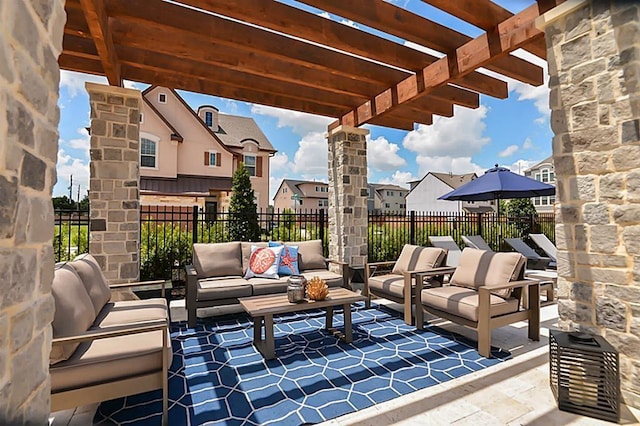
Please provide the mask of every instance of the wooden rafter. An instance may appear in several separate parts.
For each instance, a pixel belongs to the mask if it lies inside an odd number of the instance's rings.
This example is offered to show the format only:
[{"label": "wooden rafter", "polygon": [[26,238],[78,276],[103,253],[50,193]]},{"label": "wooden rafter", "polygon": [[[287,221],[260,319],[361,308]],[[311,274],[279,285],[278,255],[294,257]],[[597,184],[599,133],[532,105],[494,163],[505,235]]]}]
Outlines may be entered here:
[{"label": "wooden rafter", "polygon": [[108,17],[104,5],[103,0],[80,0],[89,29],[97,50],[106,76],[111,85],[122,86],[122,80],[120,68],[108,23]]}]

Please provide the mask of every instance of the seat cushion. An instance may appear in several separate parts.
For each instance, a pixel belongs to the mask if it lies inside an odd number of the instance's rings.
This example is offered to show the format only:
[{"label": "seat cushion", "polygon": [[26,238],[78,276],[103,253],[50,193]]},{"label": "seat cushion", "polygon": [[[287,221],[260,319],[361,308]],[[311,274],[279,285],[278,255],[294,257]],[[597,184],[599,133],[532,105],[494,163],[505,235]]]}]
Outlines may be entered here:
[{"label": "seat cushion", "polygon": [[[519,279],[522,275],[526,260],[523,256],[517,253],[497,253],[469,248],[465,248],[462,253],[459,264],[450,280],[452,285],[476,289],[481,286],[501,285]],[[509,297],[511,289],[497,291],[494,293],[502,297]]]},{"label": "seat cushion", "polygon": [[[52,393],[116,380],[154,372],[162,373],[162,331],[149,332],[96,340],[90,343],[83,343],[78,349],[68,360],[61,362],[50,368]],[[167,336],[167,346],[164,353],[170,365],[172,357],[172,350],[169,336]]]},{"label": "seat cushion", "polygon": [[400,298],[404,298],[404,280],[403,275],[393,274],[388,274],[384,275],[380,275],[368,278],[369,290],[375,294],[389,295]]},{"label": "seat cushion", "polygon": [[135,300],[119,301],[107,303],[103,308],[94,322],[93,327],[106,327],[114,325],[121,325],[144,321],[149,321],[163,319],[169,321],[168,310],[166,299],[160,298],[152,298],[154,299]]},{"label": "seat cushion", "polygon": [[443,249],[434,247],[425,247],[407,244],[405,244],[398,259],[395,264],[392,273],[397,274],[402,274],[407,271],[426,270],[439,266],[443,263],[447,252]]},{"label": "seat cushion", "polygon": [[282,294],[286,293],[288,284],[288,278],[287,276],[281,277],[277,280],[265,278],[253,278],[249,280],[249,282],[252,288],[252,294],[255,296],[259,295],[278,294]]},{"label": "seat cushion", "polygon": [[[51,290],[54,300],[55,311],[52,325],[54,338],[77,334],[84,332],[93,324],[96,316],[94,306],[81,279],[72,266],[65,264],[55,270]],[[50,355],[50,363],[54,364],[67,359],[73,354],[79,344],[75,343],[53,346]]]},{"label": "seat cushion", "polygon": [[199,278],[230,276],[243,276],[243,271],[241,247],[240,242],[230,242],[227,243],[193,244],[193,263]]},{"label": "seat cushion", "polygon": [[317,276],[318,277],[326,281],[328,287],[339,287],[343,286],[343,277],[339,274],[329,271],[325,269],[314,269],[302,271],[302,274],[308,281]]},{"label": "seat cushion", "polygon": [[316,240],[293,242],[288,242],[287,245],[298,246],[299,262],[298,266],[301,273],[308,270],[321,269],[326,269],[327,267],[323,251],[322,240]]},{"label": "seat cushion", "polygon": [[197,287],[197,300],[214,300],[231,299],[241,297],[247,297],[252,295],[252,288],[249,280],[245,280],[244,278],[235,276],[226,276],[222,277],[217,277],[202,279],[198,280]]},{"label": "seat cushion", "polygon": [[[478,291],[464,287],[449,286],[426,289],[421,292],[421,302],[426,307],[431,307],[473,321],[478,321],[479,301],[479,295]],[[491,293],[490,298],[491,309],[489,314],[493,317],[518,311],[518,300],[514,298],[504,299]]]},{"label": "seat cushion", "polygon": [[242,271],[242,276],[244,276],[249,266],[249,262],[251,254],[251,247],[256,246],[261,248],[268,247],[268,242],[241,242],[242,266],[243,270]]},{"label": "seat cushion", "polygon": [[94,257],[89,254],[83,254],[76,257],[73,261],[69,263],[75,270],[80,277],[94,306],[95,316],[99,313],[103,307],[111,299],[111,292],[100,266]]}]

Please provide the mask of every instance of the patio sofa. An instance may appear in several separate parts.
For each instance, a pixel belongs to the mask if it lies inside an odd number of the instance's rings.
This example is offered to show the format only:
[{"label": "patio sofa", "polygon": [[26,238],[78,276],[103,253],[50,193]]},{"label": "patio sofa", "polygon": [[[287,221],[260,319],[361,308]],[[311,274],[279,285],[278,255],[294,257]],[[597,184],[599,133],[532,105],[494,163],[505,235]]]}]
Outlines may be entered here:
[{"label": "patio sofa", "polygon": [[[56,411],[158,389],[163,389],[163,424],[167,422],[168,394],[168,371],[172,358],[172,351],[169,333],[169,312],[164,298],[110,302],[111,290],[160,283],[160,281],[108,285],[96,259],[87,253],[70,262],[56,264],[51,290],[53,295],[55,311],[52,324],[53,332],[52,348],[50,356],[51,396],[51,410]],[[164,294],[164,280],[162,290]]]},{"label": "patio sofa", "polygon": [[[528,338],[539,341],[540,315],[539,281],[523,279],[526,261],[525,257],[517,253],[498,253],[468,248],[464,248],[458,266],[452,276],[448,286],[432,288],[423,288],[423,279],[438,273],[434,271],[418,274],[416,278],[415,296],[416,300],[416,323],[418,329],[423,329],[424,311],[459,324],[476,329],[478,333],[478,352],[485,357],[490,357],[491,349],[491,330],[519,321],[528,321]],[[528,291],[529,306],[524,308],[520,305],[522,290]]]},{"label": "patio sofa", "polygon": [[[288,285],[288,276],[282,276],[278,279],[268,278],[244,278],[249,262],[252,246],[267,247],[267,242],[230,242],[226,243],[193,244],[193,264],[186,266],[187,281],[186,300],[189,327],[195,327],[197,319],[197,309],[240,303],[237,298],[259,295],[285,293]],[[286,242],[289,246],[298,246],[298,266],[301,274],[308,279],[317,276],[325,280],[329,287],[342,287],[349,288],[349,280],[348,267],[346,263],[324,258],[322,240]],[[329,271],[329,263],[338,265],[338,272]]]}]

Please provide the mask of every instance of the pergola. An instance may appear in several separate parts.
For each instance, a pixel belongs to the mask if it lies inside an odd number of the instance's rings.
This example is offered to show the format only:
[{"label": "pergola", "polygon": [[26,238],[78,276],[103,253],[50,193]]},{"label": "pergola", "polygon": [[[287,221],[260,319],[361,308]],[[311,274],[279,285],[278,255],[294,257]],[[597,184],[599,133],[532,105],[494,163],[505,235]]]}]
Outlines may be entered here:
[{"label": "pergola", "polygon": [[[515,15],[489,0],[422,0],[484,31],[480,36],[473,38],[383,0],[338,1],[326,0],[303,0],[299,2],[387,34],[382,37],[279,2],[268,0],[182,0],[175,2],[156,0],[66,0],[67,16],[59,65],[63,69],[107,76],[110,85],[120,86],[125,79],[337,118],[330,128],[345,125],[356,127],[366,123],[408,130],[413,129],[414,123],[431,124],[433,115],[452,117],[455,105],[471,108],[479,107],[479,94],[500,98],[508,97],[507,83],[493,75],[504,76],[533,85],[543,84],[543,69],[509,53],[521,48],[543,59],[547,57],[544,33],[534,26],[535,18],[565,0],[540,0]],[[427,48],[419,50],[406,46],[402,40]],[[478,67],[492,71],[491,75],[480,72]]]}]

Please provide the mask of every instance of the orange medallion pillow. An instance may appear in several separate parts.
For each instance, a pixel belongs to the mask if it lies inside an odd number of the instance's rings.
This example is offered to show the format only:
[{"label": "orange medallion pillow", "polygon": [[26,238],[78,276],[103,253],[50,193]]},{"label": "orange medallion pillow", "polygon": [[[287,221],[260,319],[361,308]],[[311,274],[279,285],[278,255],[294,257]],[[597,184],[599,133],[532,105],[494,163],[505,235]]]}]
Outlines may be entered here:
[{"label": "orange medallion pillow", "polygon": [[249,266],[245,274],[244,278],[247,279],[254,277],[269,278],[279,279],[278,270],[281,254],[284,247],[283,246],[275,247],[260,247],[252,245],[249,260]]}]

